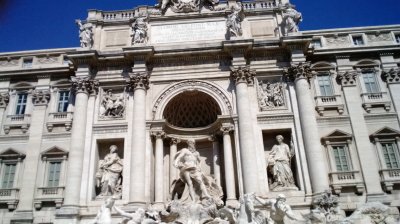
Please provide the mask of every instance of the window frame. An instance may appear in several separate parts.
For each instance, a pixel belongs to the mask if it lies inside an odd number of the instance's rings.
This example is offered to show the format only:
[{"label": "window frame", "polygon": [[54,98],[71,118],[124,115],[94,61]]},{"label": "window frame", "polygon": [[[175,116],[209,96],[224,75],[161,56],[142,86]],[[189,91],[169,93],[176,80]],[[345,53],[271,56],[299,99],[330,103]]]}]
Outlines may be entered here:
[{"label": "window frame", "polygon": [[[57,113],[64,113],[68,112],[69,106],[69,105],[71,102],[71,91],[68,89],[60,89],[57,91],[57,95],[56,110]],[[60,106],[61,100],[60,102],[61,93],[66,93],[64,92],[68,92],[68,97],[67,101],[63,100],[63,104],[64,108],[66,103],[66,106],[65,111],[60,111]]]},{"label": "window frame", "polygon": [[[352,34],[351,37],[352,45],[356,47],[364,46],[367,45],[366,38],[365,39],[364,34]],[[360,38],[362,42],[361,44],[357,43],[356,44],[356,39],[357,39]]]},{"label": "window frame", "polygon": [[[330,147],[332,151],[333,159],[333,160],[335,164],[331,167],[335,167],[335,171],[338,172],[349,172],[353,171],[352,163],[348,145],[347,143],[336,143],[336,142],[332,144],[331,143]],[[338,164],[338,160],[337,162],[336,157],[334,150],[335,150],[335,147],[342,147],[344,152],[345,160],[347,166],[347,170],[340,170],[338,169],[338,165],[342,167],[340,168],[343,169],[343,165],[342,164]],[[340,158],[339,159],[340,161]]]},{"label": "window frame", "polygon": [[[29,95],[28,93],[24,91],[21,91],[16,93],[15,103],[14,112],[13,110],[13,115],[24,115],[28,113],[26,113],[27,111],[28,101]],[[21,96],[24,95],[26,96],[24,106],[24,108],[22,114],[20,109],[17,108],[20,106],[19,101],[20,100],[19,97]]]},{"label": "window frame", "polygon": [[[46,166],[47,165],[45,181],[45,187],[60,187],[61,179],[61,173],[62,169],[63,161],[62,159],[52,159],[48,161],[47,162]],[[56,182],[54,178],[54,174],[53,174],[53,178],[49,178],[51,177],[51,164],[59,164],[58,171],[58,178],[56,186],[54,183]],[[55,172],[54,172],[53,173],[57,173]]]},{"label": "window frame", "polygon": [[[9,148],[5,150],[0,154],[0,189],[14,189],[18,188],[20,175],[20,171],[23,160],[25,157],[25,155],[18,152],[12,148]],[[3,180],[5,173],[5,168],[6,164],[16,164],[13,181],[11,188],[3,188]]]},{"label": "window frame", "polygon": [[[389,139],[381,139],[378,141],[379,145],[379,150],[381,154],[382,158],[381,160],[382,166],[383,167],[386,169],[400,169],[400,154],[398,145],[398,141]],[[394,144],[394,150],[395,158],[397,163],[397,167],[389,167],[387,166],[387,162],[385,158],[383,143],[384,144],[386,143],[392,143],[393,146]]]},{"label": "window frame", "polygon": [[[5,161],[1,166],[2,171],[1,174],[1,182],[0,189],[10,189],[15,188],[16,179],[17,177],[18,161],[11,160],[9,161]],[[14,175],[12,179],[12,183],[10,187],[9,185],[10,183],[11,182],[9,177],[8,179],[6,188],[5,185],[4,187],[5,181],[6,169],[7,165],[11,165],[11,164],[15,166],[14,171]]]},{"label": "window frame", "polygon": [[[361,71],[360,77],[363,84],[363,91],[366,93],[380,93],[381,91],[380,85],[378,80],[377,77],[376,71],[371,69],[365,69]],[[370,84],[366,82],[365,77],[365,75],[370,75],[373,77],[369,77],[373,79],[375,86],[375,91],[371,88],[371,84]],[[367,83],[368,84],[369,87],[367,87]],[[367,89],[370,88],[370,91]]]},{"label": "window frame", "polygon": [[[316,82],[318,94],[316,95],[320,96],[327,97],[335,96],[335,88],[332,81],[332,74],[331,76],[330,72],[321,72],[316,75]],[[321,90],[320,79],[320,77],[327,77],[328,80],[324,80],[329,82],[330,92],[331,92],[329,96],[329,94],[323,94]],[[327,89],[323,90],[326,91],[326,90]]]},{"label": "window frame", "polygon": [[[66,168],[68,160],[68,152],[65,151],[57,147],[53,147],[49,149],[42,153],[41,158],[42,156],[42,171],[41,186],[38,187],[53,188],[65,187],[66,175]],[[58,185],[56,186],[50,186],[49,184],[50,166],[51,163],[60,163],[60,169],[59,174]]]},{"label": "window frame", "polygon": [[28,69],[33,67],[33,61],[34,63],[33,57],[29,57],[27,58],[23,58],[22,63],[22,68],[26,68]]}]

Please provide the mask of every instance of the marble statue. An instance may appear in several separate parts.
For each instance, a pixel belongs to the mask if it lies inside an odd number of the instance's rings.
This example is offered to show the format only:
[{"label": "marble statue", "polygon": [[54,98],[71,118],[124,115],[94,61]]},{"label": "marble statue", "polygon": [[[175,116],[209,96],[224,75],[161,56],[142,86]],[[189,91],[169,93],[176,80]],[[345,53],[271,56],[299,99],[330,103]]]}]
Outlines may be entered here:
[{"label": "marble statue", "polygon": [[99,166],[98,170],[96,174],[97,181],[97,185],[100,189],[100,194],[95,198],[102,198],[110,196],[117,198],[121,198],[122,179],[123,163],[122,159],[118,156],[117,152],[118,148],[116,145],[110,145],[110,151],[104,158],[104,159],[99,161]]},{"label": "marble statue", "polygon": [[93,27],[91,23],[88,23],[82,24],[81,20],[76,20],[76,22],[79,27],[79,32],[80,44],[81,48],[84,48],[91,49],[93,44],[93,33],[92,29]]},{"label": "marble statue", "polygon": [[293,8],[293,7],[294,6],[289,3],[288,3],[284,6],[283,11],[283,19],[284,35],[288,35],[290,33],[294,33],[299,31],[299,27],[298,26],[299,24],[302,20],[302,14]]},{"label": "marble statue", "polygon": [[120,118],[124,116],[125,106],[124,98],[122,94],[119,96],[115,96],[112,92],[112,90],[107,90],[106,94],[102,97],[101,104],[100,113],[100,117],[105,118],[103,117],[112,118]]},{"label": "marble statue", "polygon": [[[326,223],[335,223],[345,218],[345,214],[343,210],[341,210],[339,204],[339,200],[337,196],[332,194],[332,191],[329,189],[324,192],[321,196],[316,198],[313,203],[316,208],[313,212],[313,213],[317,214],[320,213],[324,215],[326,219]],[[318,211],[320,212],[316,211],[315,210],[320,210]]]},{"label": "marble statue", "polygon": [[285,105],[284,96],[284,87],[283,83],[279,82],[275,82],[275,83],[259,81],[259,84],[258,99],[261,111],[271,110],[272,109],[279,108]]},{"label": "marble statue", "polygon": [[297,190],[297,186],[296,188],[293,175],[290,165],[291,159],[293,157],[294,153],[293,147],[289,148],[287,144],[283,143],[283,139],[284,139],[282,135],[277,135],[276,139],[278,143],[274,145],[267,159],[268,169],[272,175],[272,182],[270,187],[272,191],[289,190]]},{"label": "marble statue", "polygon": [[242,36],[243,33],[241,23],[243,19],[244,16],[243,11],[243,7],[241,3],[237,1],[236,5],[231,7],[231,13],[228,15],[227,20],[226,27],[227,25],[228,35],[231,37],[238,37]]},{"label": "marble statue", "polygon": [[262,205],[270,207],[270,217],[266,219],[268,224],[284,224],[285,217],[289,218],[291,220],[299,222],[304,221],[297,217],[291,209],[291,207],[287,204],[286,203],[286,198],[284,194],[279,194],[276,199],[264,199],[260,197],[255,196],[255,199]]},{"label": "marble statue", "polygon": [[205,7],[209,9],[210,10],[214,10],[214,7],[219,4],[219,0],[159,0],[158,4],[157,5],[163,13],[164,12],[166,11],[168,7],[174,12],[177,13],[184,13],[200,11],[201,7]]},{"label": "marble statue", "polygon": [[95,219],[92,223],[93,224],[110,224],[114,223],[112,221],[111,213],[113,205],[114,207],[115,199],[111,197],[105,200],[103,205],[101,206]]},{"label": "marble statue", "polygon": [[[200,156],[198,150],[197,152],[195,146],[195,142],[192,138],[187,141],[188,147],[181,150],[176,154],[174,162],[174,166],[180,170],[179,176],[180,178],[178,182],[176,181],[174,185],[175,190],[172,196],[174,197],[176,193],[180,196],[181,200],[186,200],[183,198],[187,198],[184,192],[188,193],[190,201],[194,202],[198,202],[204,199],[212,198],[219,199],[222,195],[222,191],[220,187],[216,183],[214,179],[209,176],[206,176],[202,171],[200,165]],[[183,184],[185,185],[186,191],[179,191],[179,185]]]},{"label": "marble statue", "polygon": [[400,220],[395,220],[395,218],[394,217],[390,215],[390,208],[380,202],[367,202],[367,203],[363,205],[357,209],[348,217],[344,219],[339,223],[342,224],[396,224],[400,223]]},{"label": "marble statue", "polygon": [[143,44],[147,42],[147,31],[148,31],[146,19],[148,18],[143,16],[142,17],[138,17],[134,22],[133,21],[131,34],[132,40],[132,45]]},{"label": "marble statue", "polygon": [[239,201],[240,205],[238,215],[235,222],[237,224],[263,224],[266,222],[266,218],[264,214],[259,210],[254,208],[254,201],[255,197],[254,193],[250,193],[242,196]]}]

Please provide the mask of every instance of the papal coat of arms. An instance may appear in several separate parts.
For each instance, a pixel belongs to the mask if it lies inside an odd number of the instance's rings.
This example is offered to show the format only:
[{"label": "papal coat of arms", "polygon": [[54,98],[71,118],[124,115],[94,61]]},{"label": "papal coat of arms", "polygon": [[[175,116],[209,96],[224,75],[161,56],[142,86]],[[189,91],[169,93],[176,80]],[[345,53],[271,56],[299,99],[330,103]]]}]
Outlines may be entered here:
[{"label": "papal coat of arms", "polygon": [[173,12],[178,13],[185,12],[183,13],[194,12],[199,11],[201,7],[205,7],[211,10],[213,10],[215,5],[219,4],[219,0],[159,0],[159,2],[158,6],[160,7],[161,11],[165,12],[170,7]]}]

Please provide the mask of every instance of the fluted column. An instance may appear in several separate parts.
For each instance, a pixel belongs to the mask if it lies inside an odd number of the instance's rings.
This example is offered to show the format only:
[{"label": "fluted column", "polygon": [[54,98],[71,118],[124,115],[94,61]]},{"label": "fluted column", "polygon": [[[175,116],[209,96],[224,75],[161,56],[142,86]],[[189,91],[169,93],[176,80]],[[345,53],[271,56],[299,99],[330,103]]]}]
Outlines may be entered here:
[{"label": "fluted column", "polygon": [[164,147],[163,138],[165,137],[165,133],[160,130],[156,130],[158,131],[152,131],[152,135],[154,136],[155,140],[155,170],[154,168],[155,173],[154,178],[155,176],[154,186],[155,184],[155,202],[156,206],[158,206],[162,208],[164,203],[164,168],[163,170],[164,166],[163,160],[164,156]]},{"label": "fluted column", "polygon": [[219,143],[217,137],[213,135],[209,139],[212,143],[212,147],[213,151],[212,155],[213,159],[212,158],[213,168],[213,172],[216,182],[220,187],[221,185],[221,179],[220,160],[220,150]]},{"label": "fluted column", "polygon": [[[24,222],[33,220],[33,202],[36,188],[34,186],[36,182],[38,167],[40,159],[40,155],[44,125],[47,106],[50,99],[50,93],[48,87],[41,89],[38,85],[37,89],[32,92],[32,101],[33,105],[32,118],[29,131],[29,139],[27,145],[28,150],[24,162],[23,178],[20,184],[19,203],[15,214],[12,220],[17,221]],[[50,77],[46,77],[47,83],[50,81]]]},{"label": "fluted column", "polygon": [[312,75],[310,67],[308,63],[299,63],[293,65],[286,70],[285,71],[285,75],[294,82],[296,91],[301,126],[305,148],[312,185],[313,191],[315,193],[320,193],[330,188],[329,187],[328,172],[326,162],[327,162],[322,150],[319,135],[317,123],[315,115],[315,109],[308,80]]},{"label": "fluted column", "polygon": [[232,145],[230,133],[233,129],[233,125],[224,125],[221,127],[221,131],[223,135],[223,144],[224,154],[225,182],[226,188],[227,204],[233,203],[236,202],[235,180],[234,169],[234,163],[233,158]]},{"label": "fluted column", "polygon": [[179,139],[175,138],[171,138],[170,147],[170,186],[171,186],[174,180],[177,179],[177,169],[174,165],[174,159],[176,155],[177,151],[177,145],[180,141]]},{"label": "fluted column", "polygon": [[134,105],[132,113],[132,124],[133,128],[132,133],[131,165],[130,188],[129,204],[134,205],[143,206],[146,204],[145,191],[145,167],[146,155],[145,157],[146,147],[146,92],[149,87],[149,75],[145,72],[143,73],[132,73],[127,81],[127,89],[133,91],[133,95]]},{"label": "fluted column", "polygon": [[239,132],[239,139],[240,151],[242,170],[242,174],[244,189],[244,193],[258,192],[258,182],[257,161],[255,149],[253,128],[251,118],[250,104],[249,100],[248,91],[248,85],[254,84],[254,80],[255,72],[248,67],[239,67],[237,68],[231,68],[232,70],[231,76],[234,81],[236,85],[236,96],[237,110],[239,121],[238,120]]},{"label": "fluted column", "polygon": [[89,94],[97,94],[98,86],[98,81],[91,79],[88,77],[71,77],[72,85],[72,90],[75,94],[75,103],[74,114],[72,124],[69,157],[69,161],[67,173],[67,183],[65,189],[64,209],[71,209],[71,213],[79,214],[78,213],[79,204],[80,200],[81,184],[83,164],[83,158],[85,146],[85,138],[87,118],[87,110]]}]

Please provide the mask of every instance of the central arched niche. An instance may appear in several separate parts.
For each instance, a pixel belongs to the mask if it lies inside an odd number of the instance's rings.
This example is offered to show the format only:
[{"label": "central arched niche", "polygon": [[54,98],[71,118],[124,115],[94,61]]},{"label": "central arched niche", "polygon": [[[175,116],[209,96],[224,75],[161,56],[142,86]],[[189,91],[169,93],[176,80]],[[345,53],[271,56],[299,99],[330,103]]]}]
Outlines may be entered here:
[{"label": "central arched niche", "polygon": [[212,124],[217,120],[217,116],[221,114],[221,110],[217,102],[209,95],[203,92],[195,90],[190,91],[186,91],[175,96],[167,105],[163,113],[164,119],[171,125],[176,127],[187,128],[196,128],[205,127]]}]

